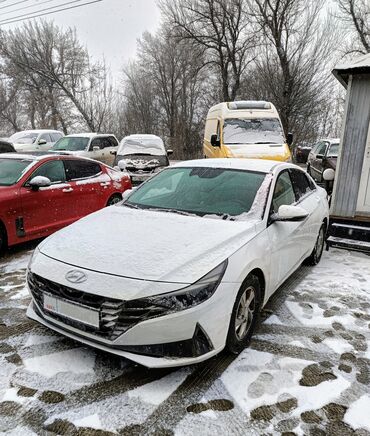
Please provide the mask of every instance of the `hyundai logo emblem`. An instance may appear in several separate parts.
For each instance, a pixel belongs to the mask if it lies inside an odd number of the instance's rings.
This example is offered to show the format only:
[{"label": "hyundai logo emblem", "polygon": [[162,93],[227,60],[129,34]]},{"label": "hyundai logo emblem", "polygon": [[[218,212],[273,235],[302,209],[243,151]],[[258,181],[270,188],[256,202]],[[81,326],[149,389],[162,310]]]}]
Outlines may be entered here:
[{"label": "hyundai logo emblem", "polygon": [[67,273],[65,277],[69,282],[77,284],[85,282],[87,279],[87,277],[85,273],[81,271],[76,270],[72,270]]}]

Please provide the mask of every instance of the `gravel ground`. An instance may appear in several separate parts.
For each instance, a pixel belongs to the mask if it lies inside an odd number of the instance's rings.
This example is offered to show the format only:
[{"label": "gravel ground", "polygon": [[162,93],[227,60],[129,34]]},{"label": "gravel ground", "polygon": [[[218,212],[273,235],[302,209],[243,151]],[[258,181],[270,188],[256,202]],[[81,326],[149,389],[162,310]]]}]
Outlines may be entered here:
[{"label": "gravel ground", "polygon": [[323,261],[315,268],[301,267],[272,298],[263,312],[262,321],[250,347],[237,357],[224,354],[196,366],[172,370],[150,370],[117,357],[90,349],[54,333],[25,318],[25,312],[29,299],[25,283],[25,271],[33,244],[12,251],[0,260],[0,432],[11,435],[53,434],[82,435],[120,434],[125,435],[220,435],[289,434],[370,435],[370,258],[360,254],[336,250],[324,253]]}]

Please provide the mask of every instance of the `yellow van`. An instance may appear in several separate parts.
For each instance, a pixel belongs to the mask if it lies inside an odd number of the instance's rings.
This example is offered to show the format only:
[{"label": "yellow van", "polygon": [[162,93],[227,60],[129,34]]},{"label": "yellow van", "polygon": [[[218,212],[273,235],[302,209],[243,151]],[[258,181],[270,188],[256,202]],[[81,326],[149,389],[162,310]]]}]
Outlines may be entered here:
[{"label": "yellow van", "polygon": [[291,161],[291,155],[290,146],[293,140],[292,134],[288,134],[286,139],[284,133],[279,115],[273,103],[262,101],[237,101],[220,103],[214,106],[208,112],[205,129],[204,148],[204,158],[249,158],[268,159],[280,161]]}]

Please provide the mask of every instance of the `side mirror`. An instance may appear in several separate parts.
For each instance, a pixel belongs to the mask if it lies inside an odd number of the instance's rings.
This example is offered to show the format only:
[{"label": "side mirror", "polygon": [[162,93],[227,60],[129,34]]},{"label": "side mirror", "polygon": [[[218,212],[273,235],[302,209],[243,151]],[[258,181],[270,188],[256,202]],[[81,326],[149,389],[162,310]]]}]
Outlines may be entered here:
[{"label": "side mirror", "polygon": [[217,135],[215,134],[211,136],[211,141],[210,141],[212,146],[215,147],[220,147],[221,145],[220,140],[219,140]]},{"label": "side mirror", "polygon": [[324,180],[330,182],[328,181],[333,181],[335,176],[335,171],[333,169],[329,168],[323,172],[323,178]]},{"label": "side mirror", "polygon": [[99,151],[100,151],[100,147],[98,146],[93,146],[92,151],[96,152]]},{"label": "side mirror", "polygon": [[316,154],[316,159],[323,160],[324,159],[324,155],[318,154],[317,156]]},{"label": "side mirror", "polygon": [[167,151],[167,155],[172,155],[173,154],[173,150],[172,149],[168,149]]},{"label": "side mirror", "polygon": [[39,190],[40,188],[47,187],[51,186],[51,182],[49,178],[42,176],[36,176],[29,181],[28,185],[35,191]]},{"label": "side mirror", "polygon": [[38,142],[38,145],[46,145],[47,143],[48,142],[44,139],[40,139]]},{"label": "side mirror", "polygon": [[111,149],[110,154],[116,156],[117,155],[117,151],[113,150],[112,151]]},{"label": "side mirror", "polygon": [[283,205],[279,207],[278,213],[273,215],[271,218],[272,222],[293,222],[302,221],[306,218],[308,217],[309,213],[304,209],[299,206],[291,205]]},{"label": "side mirror", "polygon": [[119,161],[117,165],[118,167],[121,171],[125,171],[126,169],[126,165],[127,167],[126,161],[123,159]]},{"label": "side mirror", "polygon": [[293,134],[289,132],[287,135],[286,141],[287,139],[287,145],[290,147],[293,143],[294,138]]}]

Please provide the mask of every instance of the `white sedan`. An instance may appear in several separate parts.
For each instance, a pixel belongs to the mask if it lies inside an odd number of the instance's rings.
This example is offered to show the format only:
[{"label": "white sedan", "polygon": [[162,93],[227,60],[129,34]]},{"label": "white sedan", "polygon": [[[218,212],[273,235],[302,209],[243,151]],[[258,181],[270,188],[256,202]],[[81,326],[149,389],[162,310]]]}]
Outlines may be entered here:
[{"label": "white sedan", "polygon": [[233,353],[238,353],[248,345],[261,309],[280,285],[305,261],[314,266],[321,258],[328,221],[327,193],[296,165],[265,160],[210,159],[182,162],[162,171],[135,190],[121,203],[93,214],[62,230],[43,241],[35,251],[28,268],[28,285],[33,298],[27,312],[28,316],[58,332],[83,343],[124,357],[149,367],[177,366],[199,362],[209,358],[225,348]]}]

